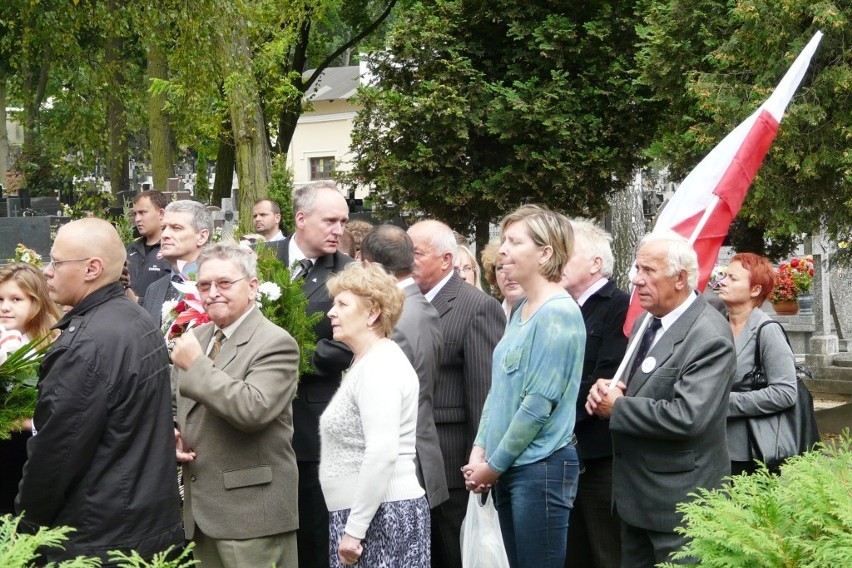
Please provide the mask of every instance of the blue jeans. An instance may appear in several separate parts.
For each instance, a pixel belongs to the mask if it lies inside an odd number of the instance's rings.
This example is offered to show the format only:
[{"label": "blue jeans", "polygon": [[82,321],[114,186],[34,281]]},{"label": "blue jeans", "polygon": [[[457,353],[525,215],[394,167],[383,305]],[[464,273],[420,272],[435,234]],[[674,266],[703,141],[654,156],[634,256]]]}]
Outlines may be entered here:
[{"label": "blue jeans", "polygon": [[579,461],[575,446],[570,444],[538,462],[510,468],[502,474],[494,488],[495,499],[504,543],[511,568],[562,568],[565,560],[569,519],[577,489],[579,473]]}]

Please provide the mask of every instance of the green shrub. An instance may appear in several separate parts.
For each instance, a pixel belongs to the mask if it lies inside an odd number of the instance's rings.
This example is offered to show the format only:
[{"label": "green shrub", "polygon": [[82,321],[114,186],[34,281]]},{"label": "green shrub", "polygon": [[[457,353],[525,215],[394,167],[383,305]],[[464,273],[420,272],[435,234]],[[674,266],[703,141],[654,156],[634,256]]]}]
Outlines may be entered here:
[{"label": "green shrub", "polygon": [[816,451],[792,458],[781,469],[780,475],[773,475],[764,468],[755,474],[736,476],[722,489],[712,491],[700,490],[693,501],[680,504],[677,509],[684,514],[685,526],[675,529],[690,539],[687,545],[675,558],[697,557],[700,566],[715,567],[829,567],[852,566],[852,456],[850,435],[848,428],[839,440],[823,445]]},{"label": "green shrub", "polygon": [[[0,568],[28,568],[35,565],[39,548],[62,548],[63,544],[68,538],[68,534],[75,530],[70,527],[58,527],[52,528],[42,527],[34,534],[17,531],[21,518],[5,515],[0,518]],[[187,568],[198,563],[191,558],[192,545],[189,545],[175,560],[166,560],[172,548],[156,555],[150,561],[146,561],[134,551],[129,554],[117,551],[109,551],[109,559],[122,568]],[[58,564],[50,563],[45,568],[99,568],[102,564],[101,560],[96,558],[86,558],[81,556],[71,560],[62,561]]]}]

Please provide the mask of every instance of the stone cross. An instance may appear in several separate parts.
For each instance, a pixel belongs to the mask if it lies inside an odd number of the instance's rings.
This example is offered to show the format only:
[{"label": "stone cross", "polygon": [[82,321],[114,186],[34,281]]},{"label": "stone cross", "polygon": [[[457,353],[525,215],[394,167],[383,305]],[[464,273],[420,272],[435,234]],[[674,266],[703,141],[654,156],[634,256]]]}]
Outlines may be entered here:
[{"label": "stone cross", "polygon": [[813,236],[806,237],[805,250],[813,255],[814,269],[814,279],[813,286],[815,326],[814,333],[810,340],[806,361],[809,366],[824,367],[832,365],[834,356],[839,352],[838,336],[832,330],[829,266],[829,254],[823,244],[823,233]]}]

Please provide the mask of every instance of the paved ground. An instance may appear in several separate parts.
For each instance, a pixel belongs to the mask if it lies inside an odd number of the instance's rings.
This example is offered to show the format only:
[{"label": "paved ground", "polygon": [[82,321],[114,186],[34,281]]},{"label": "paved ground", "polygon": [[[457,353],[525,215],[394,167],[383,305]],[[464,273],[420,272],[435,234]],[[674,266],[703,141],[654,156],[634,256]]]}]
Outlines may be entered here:
[{"label": "paved ground", "polygon": [[852,403],[843,403],[827,408],[818,408],[816,412],[817,421],[821,435],[833,434],[838,435],[842,432],[844,428],[852,430]]}]

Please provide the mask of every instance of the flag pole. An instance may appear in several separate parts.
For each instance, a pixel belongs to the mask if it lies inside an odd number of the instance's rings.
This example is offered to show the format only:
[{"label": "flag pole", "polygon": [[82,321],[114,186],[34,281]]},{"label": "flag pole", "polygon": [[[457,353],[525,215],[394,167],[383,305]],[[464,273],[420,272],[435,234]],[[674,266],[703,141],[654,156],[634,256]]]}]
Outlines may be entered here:
[{"label": "flag pole", "polygon": [[[638,347],[639,341],[647,328],[651,320],[650,313],[644,319],[640,326],[633,335],[624,356],[608,386],[608,390],[613,390],[626,371],[627,363],[632,357]],[[692,233],[689,239],[689,244],[693,246],[695,241],[712,215],[720,199],[715,193],[711,199],[701,218]]]}]

